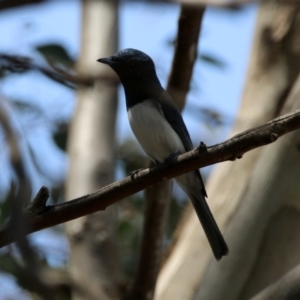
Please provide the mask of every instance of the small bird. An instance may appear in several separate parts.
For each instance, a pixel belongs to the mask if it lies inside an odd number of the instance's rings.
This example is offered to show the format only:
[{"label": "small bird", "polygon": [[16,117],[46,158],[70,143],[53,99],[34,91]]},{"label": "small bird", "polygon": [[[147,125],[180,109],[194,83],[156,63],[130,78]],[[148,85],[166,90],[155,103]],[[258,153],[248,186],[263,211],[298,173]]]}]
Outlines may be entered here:
[{"label": "small bird", "polygon": [[[172,156],[192,150],[193,146],[187,129],[180,112],[169,95],[162,87],[156,74],[154,62],[148,55],[136,49],[129,48],[120,51],[108,58],[101,58],[96,61],[108,65],[118,74],[125,91],[127,112],[132,131],[143,149],[152,161],[156,163],[163,163]],[[217,225],[206,201],[207,196],[203,182],[199,170],[197,170],[181,175],[175,179],[179,185],[190,198],[210,244],[215,257],[218,260],[228,253],[228,248],[224,239]]]}]

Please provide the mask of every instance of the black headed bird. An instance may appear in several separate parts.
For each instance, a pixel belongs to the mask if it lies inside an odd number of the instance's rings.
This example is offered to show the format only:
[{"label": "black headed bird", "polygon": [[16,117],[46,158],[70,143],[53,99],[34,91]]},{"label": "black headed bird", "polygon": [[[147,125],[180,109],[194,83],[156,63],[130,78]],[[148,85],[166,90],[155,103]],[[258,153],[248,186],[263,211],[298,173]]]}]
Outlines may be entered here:
[{"label": "black headed bird", "polygon": [[[133,132],[141,146],[151,160],[157,163],[163,163],[172,155],[186,152],[192,150],[193,146],[187,129],[180,112],[174,104],[171,98],[161,85],[156,73],[154,64],[151,58],[143,52],[133,49],[125,49],[118,52],[111,57],[98,59],[98,62],[109,65],[119,76],[125,91],[127,111],[130,124]],[[206,201],[205,197],[207,197],[204,185],[199,170],[196,170],[175,178],[177,182],[191,200],[208,239],[215,257],[218,260],[228,253],[228,248],[224,239],[217,225]]]}]

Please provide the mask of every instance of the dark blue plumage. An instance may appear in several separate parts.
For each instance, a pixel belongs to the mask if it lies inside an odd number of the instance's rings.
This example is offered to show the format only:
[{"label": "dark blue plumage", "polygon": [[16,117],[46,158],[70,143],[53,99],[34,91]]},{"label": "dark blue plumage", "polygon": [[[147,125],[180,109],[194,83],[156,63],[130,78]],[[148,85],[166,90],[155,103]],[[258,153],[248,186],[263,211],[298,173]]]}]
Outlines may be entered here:
[{"label": "dark blue plumage", "polygon": [[[127,111],[130,124],[133,131],[141,146],[150,158],[155,162],[163,163],[171,155],[190,151],[193,147],[189,134],[180,112],[174,104],[171,98],[161,85],[157,77],[154,64],[151,58],[143,52],[133,49],[125,49],[118,52],[110,57],[97,60],[102,63],[107,64],[118,74],[125,90]],[[206,234],[216,259],[219,259],[228,253],[228,248],[224,239],[205,200],[206,192],[199,170],[196,170],[175,178],[177,182],[190,198],[200,221]]]}]

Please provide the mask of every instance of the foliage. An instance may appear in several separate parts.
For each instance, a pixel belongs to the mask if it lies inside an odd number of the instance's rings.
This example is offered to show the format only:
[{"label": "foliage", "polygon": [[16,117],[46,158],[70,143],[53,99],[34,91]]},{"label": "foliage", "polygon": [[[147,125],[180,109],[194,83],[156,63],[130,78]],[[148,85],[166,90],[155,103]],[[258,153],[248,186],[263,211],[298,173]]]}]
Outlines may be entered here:
[{"label": "foliage", "polygon": [[54,43],[50,43],[52,44],[45,44],[36,46],[36,50],[44,57],[49,64],[51,66],[55,68],[58,65],[63,65],[66,67],[70,68],[74,68],[74,63],[75,63],[74,59],[70,56],[68,52],[62,45]]}]

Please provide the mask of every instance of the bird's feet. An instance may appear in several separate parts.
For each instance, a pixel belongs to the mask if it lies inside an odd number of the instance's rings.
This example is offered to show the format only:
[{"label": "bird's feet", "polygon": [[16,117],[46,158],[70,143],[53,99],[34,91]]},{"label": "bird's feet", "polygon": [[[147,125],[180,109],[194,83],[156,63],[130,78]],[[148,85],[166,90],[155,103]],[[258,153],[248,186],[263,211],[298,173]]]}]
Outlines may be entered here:
[{"label": "bird's feet", "polygon": [[136,175],[142,170],[144,169],[142,168],[140,168],[136,170],[130,172],[129,174],[132,180],[136,179],[135,178],[135,174]]},{"label": "bird's feet", "polygon": [[177,157],[178,157],[178,155],[182,154],[180,153],[172,153],[170,156],[165,159],[164,164],[168,165],[172,165]]}]

